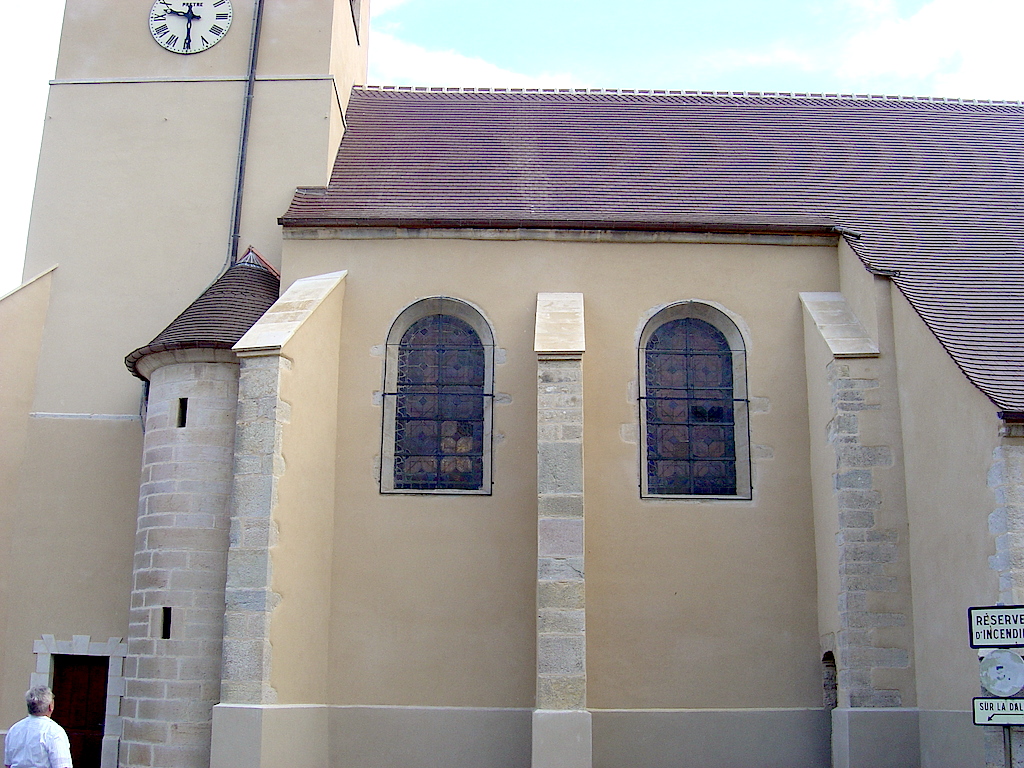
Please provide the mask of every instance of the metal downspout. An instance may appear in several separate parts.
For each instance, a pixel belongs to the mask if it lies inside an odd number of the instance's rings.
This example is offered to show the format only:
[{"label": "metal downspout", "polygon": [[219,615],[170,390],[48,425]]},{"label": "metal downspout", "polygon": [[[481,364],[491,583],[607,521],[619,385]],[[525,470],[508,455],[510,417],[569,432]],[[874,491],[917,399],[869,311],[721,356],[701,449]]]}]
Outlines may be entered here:
[{"label": "metal downspout", "polygon": [[240,226],[249,134],[252,110],[264,0],[257,0],[254,13],[247,84],[244,104],[238,155],[232,218],[232,228],[228,246],[227,269],[237,262],[240,236]]}]

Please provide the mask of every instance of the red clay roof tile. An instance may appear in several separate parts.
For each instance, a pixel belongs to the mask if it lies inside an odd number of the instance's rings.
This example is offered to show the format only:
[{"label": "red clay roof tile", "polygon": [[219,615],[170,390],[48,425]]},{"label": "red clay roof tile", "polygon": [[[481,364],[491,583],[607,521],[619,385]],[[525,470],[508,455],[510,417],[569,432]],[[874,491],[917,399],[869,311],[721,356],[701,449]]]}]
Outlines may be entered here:
[{"label": "red clay roof tile", "polygon": [[889,274],[966,375],[1003,410],[1024,411],[1024,235],[1024,107],[1020,104],[875,97],[839,98],[809,95],[714,95],[697,93],[414,90],[365,88],[354,91],[347,116],[348,126],[328,188],[299,189],[281,223],[287,226],[524,227],[666,230],[813,231],[828,227],[857,232],[847,240],[871,271]]},{"label": "red clay roof tile", "polygon": [[279,297],[280,279],[259,257],[247,254],[244,258],[228,269],[167,327],[151,342],[127,355],[124,362],[132,374],[141,377],[136,368],[138,361],[150,354],[177,349],[230,349]]}]

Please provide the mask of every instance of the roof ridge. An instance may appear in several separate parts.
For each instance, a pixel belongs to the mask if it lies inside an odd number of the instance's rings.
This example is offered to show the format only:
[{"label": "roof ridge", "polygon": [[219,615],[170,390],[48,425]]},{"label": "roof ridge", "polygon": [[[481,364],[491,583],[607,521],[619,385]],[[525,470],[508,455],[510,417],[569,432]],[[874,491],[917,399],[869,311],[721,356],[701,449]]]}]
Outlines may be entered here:
[{"label": "roof ridge", "polygon": [[1024,100],[974,99],[934,96],[909,96],[862,93],[861,94],[832,92],[728,91],[664,89],[553,88],[527,87],[479,87],[380,85],[365,84],[354,86],[354,90],[374,92],[454,93],[507,94],[595,95],[699,96],[708,97],[813,99],[844,101],[871,101],[941,103],[971,105],[1024,105]]}]

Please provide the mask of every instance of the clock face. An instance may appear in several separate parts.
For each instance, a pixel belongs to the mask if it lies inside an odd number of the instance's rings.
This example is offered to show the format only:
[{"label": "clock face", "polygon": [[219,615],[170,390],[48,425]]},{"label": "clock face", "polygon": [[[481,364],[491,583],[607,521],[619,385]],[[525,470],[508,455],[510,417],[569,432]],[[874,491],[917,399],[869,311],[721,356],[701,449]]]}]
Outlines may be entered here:
[{"label": "clock face", "polygon": [[154,40],[167,50],[181,54],[192,54],[206,50],[216,44],[226,35],[232,20],[232,8],[230,0],[157,0],[153,5],[150,15],[150,27]]}]

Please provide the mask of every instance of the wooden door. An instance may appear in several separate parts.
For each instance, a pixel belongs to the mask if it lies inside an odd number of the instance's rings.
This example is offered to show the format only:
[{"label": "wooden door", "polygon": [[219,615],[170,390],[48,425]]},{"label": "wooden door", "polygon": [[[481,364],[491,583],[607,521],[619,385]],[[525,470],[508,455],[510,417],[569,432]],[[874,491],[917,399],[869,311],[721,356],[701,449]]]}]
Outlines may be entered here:
[{"label": "wooden door", "polygon": [[100,768],[105,717],[109,660],[108,656],[53,655],[53,688],[55,700],[54,720],[66,730],[70,741],[72,758],[75,768]]}]

